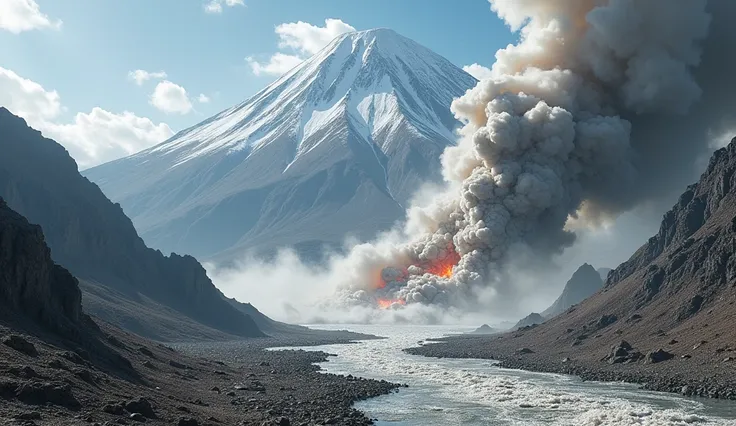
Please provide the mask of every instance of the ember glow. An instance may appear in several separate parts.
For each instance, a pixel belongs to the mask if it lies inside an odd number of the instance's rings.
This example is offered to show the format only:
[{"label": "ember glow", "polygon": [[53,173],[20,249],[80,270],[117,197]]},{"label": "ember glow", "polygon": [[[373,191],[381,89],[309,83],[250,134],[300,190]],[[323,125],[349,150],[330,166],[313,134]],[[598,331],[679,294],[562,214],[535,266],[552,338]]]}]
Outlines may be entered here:
[{"label": "ember glow", "polygon": [[451,278],[453,274],[453,269],[460,259],[460,256],[453,250],[450,255],[443,259],[434,262],[425,268],[426,272],[439,277],[446,278]]},{"label": "ember glow", "polygon": [[396,304],[403,305],[407,304],[405,303],[407,302],[401,299],[377,299],[377,304],[380,309],[387,309],[391,307]]}]

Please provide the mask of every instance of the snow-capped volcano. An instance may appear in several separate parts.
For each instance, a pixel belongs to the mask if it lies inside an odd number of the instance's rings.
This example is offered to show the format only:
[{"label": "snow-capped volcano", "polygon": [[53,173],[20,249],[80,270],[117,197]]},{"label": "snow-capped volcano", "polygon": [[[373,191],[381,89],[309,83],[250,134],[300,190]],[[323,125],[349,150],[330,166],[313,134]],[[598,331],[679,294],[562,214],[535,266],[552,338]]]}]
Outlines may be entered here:
[{"label": "snow-capped volcano", "polygon": [[403,216],[403,206],[422,182],[439,179],[439,156],[447,145],[454,144],[457,122],[450,111],[451,101],[476,84],[475,79],[436,53],[386,28],[343,34],[315,55],[246,101],[181,132],[164,143],[134,155],[83,172],[113,200],[119,202],[148,243],[163,250],[188,253],[205,258],[227,258],[249,248],[260,250],[292,245],[305,251],[322,243],[339,243],[349,234],[365,239],[387,228]]}]

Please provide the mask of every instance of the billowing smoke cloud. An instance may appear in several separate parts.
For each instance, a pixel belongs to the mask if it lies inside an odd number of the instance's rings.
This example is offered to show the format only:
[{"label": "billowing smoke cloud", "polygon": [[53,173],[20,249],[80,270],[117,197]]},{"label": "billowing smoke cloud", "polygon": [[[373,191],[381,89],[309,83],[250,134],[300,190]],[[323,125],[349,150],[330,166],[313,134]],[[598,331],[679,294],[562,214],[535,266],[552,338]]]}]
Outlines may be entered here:
[{"label": "billowing smoke cloud", "polygon": [[442,158],[446,187],[422,192],[408,211],[405,226],[373,242],[354,246],[347,255],[334,257],[328,267],[309,276],[332,290],[337,287],[337,296],[320,295],[322,313],[327,307],[372,313],[359,321],[374,321],[378,313],[385,316],[406,315],[416,318],[456,316],[477,308],[498,313],[534,291],[534,274],[549,267],[549,261],[575,242],[575,231],[611,222],[621,213],[644,205],[650,211],[664,211],[671,203],[671,198],[696,178],[697,159],[707,155],[716,143],[710,140],[736,127],[736,92],[729,82],[736,73],[736,37],[729,18],[736,15],[736,2],[725,0],[490,0],[492,10],[520,35],[520,41],[497,52],[490,76],[453,103],[452,112],[465,123],[457,146],[448,148]]},{"label": "billowing smoke cloud", "polygon": [[371,304],[424,304],[457,305],[472,299],[476,288],[488,287],[502,293],[508,265],[513,254],[527,249],[539,257],[557,253],[574,242],[574,234],[565,229],[570,217],[584,223],[615,216],[638,201],[636,153],[632,146],[632,122],[624,117],[657,114],[686,114],[703,93],[692,72],[701,61],[701,43],[707,36],[711,19],[704,0],[607,0],[491,0],[492,9],[514,30],[520,32],[520,42],[499,51],[490,76],[453,103],[452,111],[465,123],[458,146],[445,150],[442,169],[449,188],[426,205],[409,210],[407,229],[408,243],[383,249],[374,245],[360,246],[350,255],[365,259],[342,292],[344,301]]}]

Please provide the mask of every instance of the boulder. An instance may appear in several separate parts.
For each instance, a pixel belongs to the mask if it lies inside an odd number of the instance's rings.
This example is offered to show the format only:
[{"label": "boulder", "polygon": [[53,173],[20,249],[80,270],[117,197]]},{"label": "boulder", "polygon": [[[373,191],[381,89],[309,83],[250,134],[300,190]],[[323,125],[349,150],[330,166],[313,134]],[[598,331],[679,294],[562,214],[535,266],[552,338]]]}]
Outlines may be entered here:
[{"label": "boulder", "polygon": [[632,346],[626,341],[623,340],[617,345],[612,346],[611,350],[608,356],[604,358],[610,364],[628,363],[635,362],[639,361],[644,356],[639,352],[634,350]]},{"label": "boulder", "polygon": [[646,362],[654,364],[672,359],[674,356],[673,354],[663,350],[664,349],[658,349],[658,350],[647,353],[646,358]]},{"label": "boulder", "polygon": [[104,406],[102,410],[106,413],[116,415],[120,415],[124,414],[125,408],[122,404],[118,403],[109,403]]},{"label": "boulder", "polygon": [[146,417],[139,413],[131,413],[129,417],[131,420],[139,422],[145,422],[147,421]]},{"label": "boulder", "polygon": [[21,336],[17,335],[12,335],[3,339],[3,344],[29,356],[33,356],[34,357],[38,356],[38,352],[33,344]]},{"label": "boulder", "polygon": [[146,398],[140,397],[130,401],[125,404],[125,408],[128,412],[133,413],[139,413],[144,416],[151,419],[155,419],[156,415],[150,402]]},{"label": "boulder", "polygon": [[63,383],[29,382],[20,385],[15,392],[17,399],[27,404],[42,405],[47,405],[49,404],[56,405],[71,409],[79,409],[81,405],[78,400],[74,397],[69,384]]}]

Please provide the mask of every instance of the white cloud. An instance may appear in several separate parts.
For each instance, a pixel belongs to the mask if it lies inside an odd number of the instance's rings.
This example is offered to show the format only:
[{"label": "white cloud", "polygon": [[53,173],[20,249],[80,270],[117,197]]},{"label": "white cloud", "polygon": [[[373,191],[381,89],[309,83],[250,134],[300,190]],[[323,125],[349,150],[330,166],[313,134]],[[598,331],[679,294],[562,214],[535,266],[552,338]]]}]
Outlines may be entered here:
[{"label": "white cloud", "polygon": [[163,71],[153,72],[149,72],[145,70],[138,69],[138,70],[128,72],[128,78],[135,81],[138,86],[142,85],[146,81],[153,79],[163,79],[167,77],[167,73]]},{"label": "white cloud", "polygon": [[167,80],[158,83],[153,92],[150,99],[151,104],[158,109],[166,113],[176,113],[184,115],[190,112],[193,107],[184,88]]},{"label": "white cloud", "polygon": [[476,63],[469,65],[463,66],[463,70],[474,77],[479,80],[484,80],[482,79],[490,78],[492,73],[490,69]]},{"label": "white cloud", "polygon": [[59,20],[53,20],[41,12],[38,4],[33,0],[0,0],[0,28],[15,34],[25,31],[48,28],[55,29],[59,29],[63,22]]},{"label": "white cloud", "polygon": [[206,95],[203,93],[202,93],[198,96],[197,101],[200,103],[208,103],[210,102],[210,98]]},{"label": "white cloud", "polygon": [[278,52],[272,56],[267,63],[260,63],[251,57],[245,58],[251,67],[252,72],[257,76],[264,74],[281,75],[287,72],[301,63],[304,60],[298,56],[285,54]]},{"label": "white cloud", "polygon": [[77,113],[71,123],[60,123],[60,116],[65,109],[57,92],[46,90],[38,83],[20,76],[10,70],[0,67],[0,105],[6,106],[11,112],[26,119],[29,125],[43,132],[45,136],[54,139],[65,147],[75,159],[82,170],[83,169],[134,153],[166,140],[173,135],[172,129],[165,123],[154,124],[150,119],[138,116],[131,112],[126,111],[121,114],[112,113],[96,106],[88,113]]},{"label": "white cloud", "polygon": [[325,19],[325,27],[320,27],[301,21],[294,23],[284,23],[277,26],[275,31],[280,37],[279,48],[292,48],[305,54],[312,55],[316,53],[327,45],[331,41],[338,36],[344,33],[355,31],[355,28],[339,19]]},{"label": "white cloud", "polygon": [[326,19],[324,27],[319,27],[306,22],[283,23],[276,27],[275,31],[279,38],[278,46],[282,49],[291,49],[297,54],[278,52],[271,56],[268,62],[262,63],[257,62],[253,57],[246,58],[254,74],[259,75],[265,74],[278,75],[283,74],[304,61],[306,57],[313,55],[323,48],[335,38],[343,33],[355,31],[355,28],[339,19]]},{"label": "white cloud", "polygon": [[204,5],[204,9],[206,13],[217,14],[222,13],[223,9],[223,4],[228,7],[241,6],[245,6],[244,1],[242,0],[210,0]]},{"label": "white cloud", "polygon": [[118,114],[107,111],[99,107],[94,107],[90,113],[77,113],[72,123],[64,124],[47,123],[42,129],[49,136],[64,144],[82,168],[109,161],[135,153],[161,142],[173,136],[173,132],[167,124],[161,122],[157,125],[147,118],[138,116],[128,111]]},{"label": "white cloud", "polygon": [[23,78],[11,70],[0,67],[0,105],[8,107],[16,114],[21,116],[32,122],[38,122],[55,118],[63,111],[59,94],[55,91],[47,91],[39,84],[31,80]]}]

